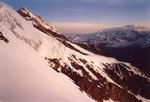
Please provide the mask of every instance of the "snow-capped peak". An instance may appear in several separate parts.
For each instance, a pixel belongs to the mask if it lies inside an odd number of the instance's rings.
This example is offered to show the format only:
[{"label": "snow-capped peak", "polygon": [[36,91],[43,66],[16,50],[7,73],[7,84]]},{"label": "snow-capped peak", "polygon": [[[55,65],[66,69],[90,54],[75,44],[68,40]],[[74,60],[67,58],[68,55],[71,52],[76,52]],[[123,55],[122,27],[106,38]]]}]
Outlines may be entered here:
[{"label": "snow-capped peak", "polygon": [[25,7],[21,7],[18,11],[20,15],[21,14],[26,20],[33,21],[35,21],[33,23],[35,27],[36,25],[34,24],[38,24],[37,23],[46,28],[47,29],[51,30],[58,33],[58,31],[51,25],[45,20],[41,17],[39,16],[37,16],[33,14],[27,9]]},{"label": "snow-capped peak", "polygon": [[[138,70],[129,64],[115,60],[114,58],[111,58],[94,54],[74,44],[67,40],[60,34],[54,31],[47,22],[40,17],[34,15],[24,8],[18,11],[19,14],[12,9],[8,7],[4,9],[0,9],[0,32],[1,30],[0,39],[0,58],[0,70],[2,71],[2,75],[0,71],[0,91],[0,100],[3,100],[7,102],[44,102],[56,101],[63,102],[92,102],[95,100],[102,102],[105,100],[109,100],[126,102],[134,101],[139,102],[141,101],[135,95],[143,96],[143,97],[148,99],[150,98],[145,91],[149,83],[149,78],[139,70]],[[3,38],[7,38],[9,42],[5,43]],[[136,87],[135,89],[132,83],[135,83]],[[144,80],[145,84],[141,84]],[[137,86],[136,82],[140,82]],[[64,94],[65,91],[68,94]],[[85,92],[88,94],[86,96]]]},{"label": "snow-capped peak", "polygon": [[18,11],[19,14],[28,21],[30,21],[34,27],[43,32],[47,34],[48,35],[53,36],[59,39],[63,40],[67,40],[67,38],[63,35],[58,32],[55,28],[56,27],[54,27],[50,24],[43,18],[39,16],[35,15],[29,11],[29,10],[24,7],[21,7]]},{"label": "snow-capped peak", "polygon": [[56,32],[58,32],[56,29],[45,20],[41,17],[39,16],[37,16],[33,14],[27,9],[25,7],[21,7],[18,11],[20,15],[21,14],[26,20],[33,21],[34,26],[36,23],[42,24],[40,25],[44,27],[47,29],[52,30]]},{"label": "snow-capped peak", "polygon": [[29,11],[29,10],[24,7],[21,7],[18,11],[19,14],[27,20],[31,22],[32,22],[33,26],[43,32],[49,35],[60,38],[65,39],[66,39],[65,36],[64,36],[58,32],[55,28],[55,27],[50,24],[43,18],[39,16],[35,15]]},{"label": "snow-capped peak", "polygon": [[149,28],[139,25],[125,25],[121,28],[127,29],[131,29],[134,30],[132,29],[140,31],[145,31],[150,30]]}]

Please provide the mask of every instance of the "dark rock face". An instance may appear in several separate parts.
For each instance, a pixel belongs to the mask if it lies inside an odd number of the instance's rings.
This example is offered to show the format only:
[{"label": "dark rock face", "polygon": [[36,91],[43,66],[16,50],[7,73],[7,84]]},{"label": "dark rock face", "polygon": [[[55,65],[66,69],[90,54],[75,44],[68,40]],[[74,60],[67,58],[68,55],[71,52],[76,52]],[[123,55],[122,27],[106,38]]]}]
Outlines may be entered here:
[{"label": "dark rock face", "polygon": [[138,95],[138,94],[145,98],[150,99],[150,82],[144,78],[140,77],[140,76],[135,74],[132,72],[126,69],[130,69],[129,67],[122,63],[122,64],[115,63],[112,65],[108,64],[104,66],[106,67],[105,70],[105,71],[111,78],[112,79],[117,83],[126,89],[130,91],[136,95]]},{"label": "dark rock face", "polygon": [[1,33],[3,32],[0,32],[0,33],[0,40],[2,40],[7,43],[10,41]]},{"label": "dark rock face", "polygon": [[[127,79],[122,81],[122,80],[117,77],[116,73],[113,73],[112,69],[116,69],[116,71],[118,67],[114,67],[114,66],[108,64],[104,65],[105,67],[105,72],[117,83],[122,87],[120,87],[113,83],[107,81],[107,79],[102,76],[101,75],[101,74],[95,71],[93,65],[84,59],[80,58],[81,59],[77,59],[75,55],[71,55],[73,56],[73,58],[69,57],[68,58],[70,62],[72,67],[71,67],[64,63],[64,66],[60,65],[60,60],[62,59],[50,59],[46,58],[46,59],[50,65],[53,64],[53,67],[51,66],[53,69],[66,75],[73,80],[76,85],[78,85],[81,91],[85,91],[88,95],[94,99],[99,102],[103,102],[103,100],[109,100],[109,98],[115,101],[124,102],[141,102],[143,101],[139,100],[133,95],[129,92],[128,91],[128,90],[136,94],[137,88],[138,88],[142,89],[140,93],[143,97],[149,98],[148,93],[145,92],[146,91],[145,89],[148,89],[150,83],[148,83],[145,79],[145,84],[146,83],[143,87],[142,85],[143,85],[142,83],[136,87],[133,86],[135,86],[136,83],[140,78],[139,82],[144,82],[144,79],[141,78],[137,75],[137,79],[135,74],[132,75],[130,80],[130,75],[129,75]],[[73,60],[77,60],[84,64],[89,71],[97,77],[97,79],[92,78],[89,73],[85,69],[82,65],[80,65],[76,62]],[[118,66],[123,69],[122,72],[122,73],[132,73],[128,71],[123,67],[128,67],[122,64],[116,64],[118,63],[114,64],[114,65]],[[77,70],[82,72],[82,75],[75,71],[73,69]],[[130,82],[129,81],[133,82],[132,83],[128,85],[126,84]],[[132,80],[134,79],[134,75],[136,80]],[[143,95],[141,92],[144,92]],[[135,84],[133,84],[134,82]]]},{"label": "dark rock face", "polygon": [[107,56],[116,58],[117,59],[121,61],[127,62],[132,64],[134,66],[138,68],[144,72],[145,73],[150,75],[150,45],[149,47],[145,47],[143,48],[136,46],[138,47],[131,47],[117,48],[113,48],[103,49],[108,52]]},{"label": "dark rock face", "polygon": [[144,47],[134,46],[126,47],[110,48],[112,47],[108,48],[103,48],[102,46],[93,44],[89,44],[75,43],[78,45],[84,48],[85,49],[90,51],[96,54],[103,55],[108,57],[112,57],[117,59],[117,60],[126,62],[130,63],[134,66],[138,68],[146,74],[148,74],[150,77],[150,46],[145,47],[143,48]]}]

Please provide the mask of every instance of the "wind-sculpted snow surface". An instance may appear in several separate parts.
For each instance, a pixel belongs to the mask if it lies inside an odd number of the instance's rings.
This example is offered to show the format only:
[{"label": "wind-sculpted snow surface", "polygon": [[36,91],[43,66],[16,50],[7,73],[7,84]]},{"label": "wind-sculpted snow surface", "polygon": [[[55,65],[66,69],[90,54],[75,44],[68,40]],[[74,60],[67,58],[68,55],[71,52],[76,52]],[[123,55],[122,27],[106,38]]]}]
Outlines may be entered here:
[{"label": "wind-sculpted snow surface", "polygon": [[[0,40],[0,100],[7,102],[51,102],[49,101],[58,102],[92,102],[96,101],[101,102],[111,102],[115,101],[126,102],[142,102],[142,100],[149,100],[150,98],[149,96],[150,80],[146,75],[129,64],[117,61],[113,58],[101,56],[92,53],[72,43],[61,36],[56,36],[61,34],[56,32],[51,29],[55,34],[47,33],[42,30],[37,28],[38,25],[44,25],[37,23],[36,27],[27,18],[22,17],[10,7],[0,1],[0,16],[1,20],[0,25],[0,30],[5,37],[9,40],[9,43],[6,43]],[[135,89],[132,83],[137,84]],[[127,82],[131,82],[129,86]],[[133,79],[135,75],[136,80]],[[45,20],[41,19],[44,21],[45,25]],[[141,83],[139,85],[136,83]]]}]

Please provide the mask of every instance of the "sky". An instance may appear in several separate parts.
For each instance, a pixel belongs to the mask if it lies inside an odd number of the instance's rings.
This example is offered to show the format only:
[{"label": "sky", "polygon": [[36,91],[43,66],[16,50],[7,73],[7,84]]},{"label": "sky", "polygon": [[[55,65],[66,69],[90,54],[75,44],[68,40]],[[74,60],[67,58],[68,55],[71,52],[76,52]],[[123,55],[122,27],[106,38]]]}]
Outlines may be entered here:
[{"label": "sky", "polygon": [[23,6],[30,10],[33,13],[41,16],[47,20],[52,24],[62,33],[84,33],[95,32],[102,29],[110,27],[115,27],[124,25],[133,24],[145,26],[150,27],[150,0],[0,0],[8,4],[14,8],[16,10]]}]

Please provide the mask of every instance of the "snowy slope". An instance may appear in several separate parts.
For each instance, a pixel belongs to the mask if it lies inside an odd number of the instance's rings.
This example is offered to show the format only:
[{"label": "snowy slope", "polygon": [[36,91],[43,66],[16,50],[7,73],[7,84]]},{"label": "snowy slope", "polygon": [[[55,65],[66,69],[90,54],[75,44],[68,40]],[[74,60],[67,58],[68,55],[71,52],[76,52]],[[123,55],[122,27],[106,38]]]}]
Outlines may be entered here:
[{"label": "snowy slope", "polygon": [[81,93],[76,85],[70,80],[65,76],[56,72],[49,67],[44,59],[41,58],[38,53],[34,50],[28,45],[17,39],[13,36],[12,32],[7,31],[5,34],[11,34],[10,42],[12,42],[13,43],[5,44],[4,42],[0,42],[0,47],[1,45],[0,52],[0,100],[3,102],[52,102],[50,101],[57,102],[76,102],[76,98],[77,99],[82,102],[94,102],[93,100],[88,97],[85,93]]},{"label": "snowy slope", "polygon": [[[0,24],[1,26],[0,30],[3,32],[4,36],[8,38],[10,43],[8,44],[2,41],[0,41],[0,90],[0,98],[1,102],[54,102],[76,102],[76,98],[77,99],[82,102],[95,102],[85,94],[80,92],[78,86],[77,86],[70,80],[65,76],[56,72],[51,68],[48,66],[46,61],[31,47],[29,45],[18,39],[16,37],[13,33],[10,28],[11,28],[8,22],[6,21],[9,20],[5,17],[0,19],[2,20]],[[37,41],[38,35],[34,37],[34,33],[41,34],[43,34],[42,33],[33,28],[31,29],[29,24],[24,23],[22,24],[24,29],[28,27],[29,27],[31,31],[35,31],[36,32],[26,32],[29,30],[23,31],[19,33],[20,28],[13,30],[20,34],[24,34],[31,39],[31,36],[27,35],[28,33],[33,35],[32,36],[36,42]],[[0,6],[4,9],[0,9],[1,18],[2,17],[3,13],[6,15],[6,10],[10,12],[10,9],[14,17],[17,17],[19,23],[25,22],[25,20],[15,12],[9,8],[5,5],[1,3]],[[15,24],[15,22],[10,21]],[[39,38],[38,40],[43,38]]]},{"label": "snowy slope", "polygon": [[[118,61],[112,58],[101,56],[96,55],[64,39],[60,36],[59,40],[59,36],[55,37],[57,32],[51,35],[47,34],[42,30],[40,30],[33,25],[33,23],[22,17],[15,11],[7,5],[0,2],[0,30],[3,36],[9,40],[8,44],[4,40],[0,40],[0,77],[0,100],[8,102],[47,102],[51,101],[56,102],[93,102],[92,98],[100,102],[107,101],[119,101],[124,102],[131,101],[140,102],[141,97],[139,100],[136,96],[137,94],[144,99],[149,99],[148,93],[142,93],[145,89],[150,83],[150,79],[143,73],[129,64]],[[136,90],[132,86],[134,85],[127,85],[126,82],[131,82],[132,78],[136,80],[132,82],[140,82],[145,81],[144,85],[140,83]],[[140,88],[143,90],[138,93],[135,92]],[[113,69],[115,73],[110,73]],[[115,91],[119,90],[120,94]],[[34,17],[33,13],[31,17]],[[114,74],[117,77],[113,77]],[[114,79],[118,77],[118,80]],[[42,24],[36,25],[38,26]]]}]

